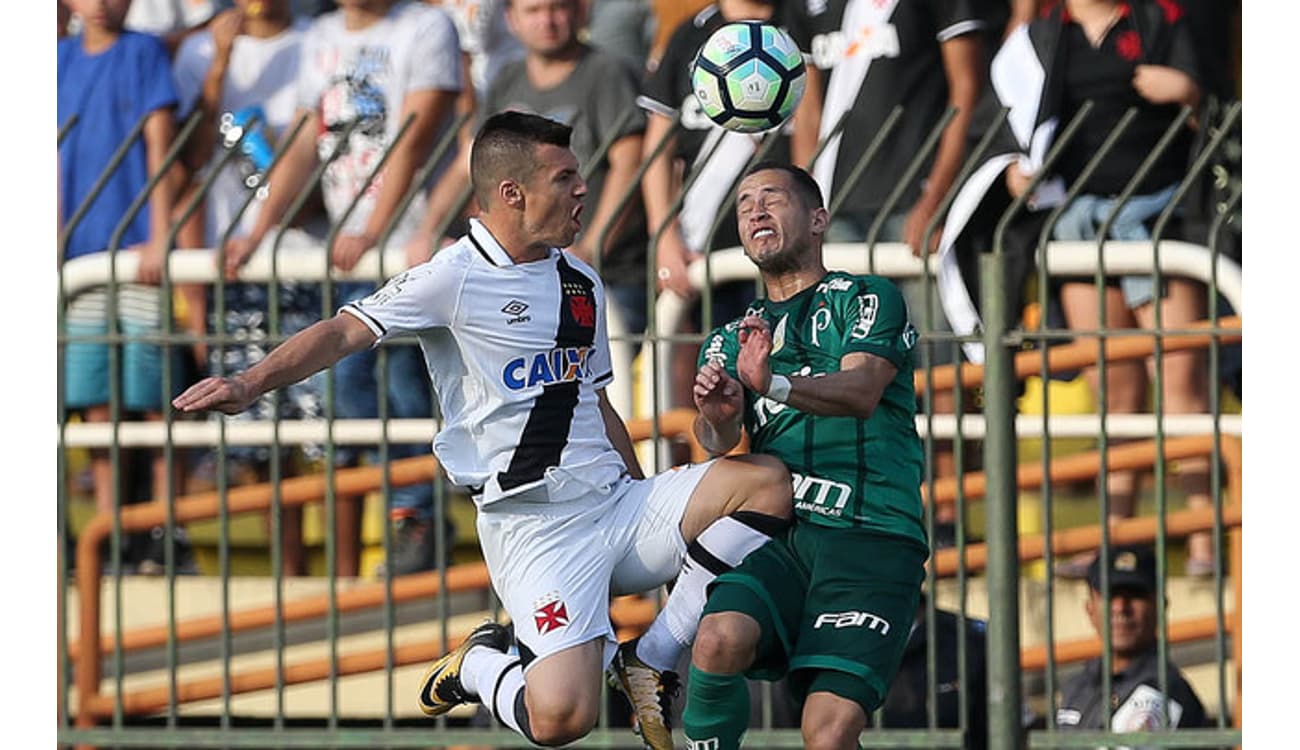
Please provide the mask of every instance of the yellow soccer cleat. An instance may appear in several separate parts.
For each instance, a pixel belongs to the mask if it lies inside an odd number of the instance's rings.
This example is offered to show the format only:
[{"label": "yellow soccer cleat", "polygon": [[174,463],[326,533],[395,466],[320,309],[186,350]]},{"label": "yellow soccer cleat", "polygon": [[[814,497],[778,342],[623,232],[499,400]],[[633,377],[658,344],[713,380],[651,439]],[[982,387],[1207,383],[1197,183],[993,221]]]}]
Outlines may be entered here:
[{"label": "yellow soccer cleat", "polygon": [[659,672],[643,662],[637,656],[635,650],[637,639],[620,644],[607,675],[609,684],[627,697],[636,718],[636,730],[648,750],[673,750],[673,743],[670,720],[672,701],[679,692],[680,684],[677,674],[672,671]]},{"label": "yellow soccer cleat", "polygon": [[482,646],[505,653],[511,644],[512,636],[508,628],[491,621],[478,625],[458,647],[435,661],[424,674],[420,684],[418,703],[422,712],[429,716],[439,716],[462,704],[473,702],[478,699],[468,692],[460,681],[460,672],[466,655],[474,646]]}]

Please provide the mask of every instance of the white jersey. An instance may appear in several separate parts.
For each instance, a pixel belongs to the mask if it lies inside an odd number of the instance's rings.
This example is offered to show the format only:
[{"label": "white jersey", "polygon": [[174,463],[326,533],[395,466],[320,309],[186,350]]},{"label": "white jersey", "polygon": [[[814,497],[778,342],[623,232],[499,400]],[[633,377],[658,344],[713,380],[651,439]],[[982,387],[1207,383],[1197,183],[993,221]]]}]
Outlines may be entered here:
[{"label": "white jersey", "polygon": [[[335,151],[339,137],[352,123],[357,122],[338,158],[331,162],[322,175],[322,196],[331,220],[339,222],[402,127],[404,98],[411,93],[434,90],[458,92],[461,88],[459,40],[454,24],[443,10],[421,2],[402,0],[392,6],[384,17],[361,30],[347,30],[341,9],[318,17],[304,38],[297,88],[297,106],[316,112],[321,121],[316,143],[319,158],[326,159]],[[382,177],[372,182],[345,225],[344,232],[360,232],[372,213]],[[398,241],[417,228],[424,211],[425,191],[419,191],[394,230]]]},{"label": "white jersey", "polygon": [[370,296],[341,308],[367,325],[381,339],[405,331],[417,335],[445,422],[432,447],[453,482],[474,488],[480,507],[506,498],[558,502],[577,499],[596,489],[609,488],[627,471],[623,460],[608,440],[596,393],[612,381],[603,289],[593,268],[556,248],[543,260],[517,265],[480,222],[471,219],[469,233],[424,263],[396,276]]}]

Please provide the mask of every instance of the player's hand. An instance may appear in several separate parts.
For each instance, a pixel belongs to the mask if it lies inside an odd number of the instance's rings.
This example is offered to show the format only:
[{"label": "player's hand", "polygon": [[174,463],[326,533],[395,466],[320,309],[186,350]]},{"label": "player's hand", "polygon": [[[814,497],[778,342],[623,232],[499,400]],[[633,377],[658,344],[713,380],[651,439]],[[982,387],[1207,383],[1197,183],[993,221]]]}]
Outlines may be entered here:
[{"label": "player's hand", "polygon": [[733,378],[719,365],[707,362],[697,373],[693,390],[693,397],[695,405],[702,417],[713,425],[718,426],[732,422],[739,416],[743,407],[743,389],[740,383]]},{"label": "player's hand", "polygon": [[215,410],[230,414],[236,414],[248,408],[256,398],[250,387],[238,376],[230,377],[208,377],[195,384],[174,399],[171,404],[177,411],[188,413]]},{"label": "player's hand", "polygon": [[226,242],[224,249],[224,259],[219,259],[222,265],[221,271],[227,281],[236,281],[238,277],[238,272],[247,262],[260,243],[259,239],[249,236],[243,237],[233,237]]},{"label": "player's hand", "polygon": [[670,228],[662,234],[657,245],[657,254],[656,284],[660,292],[668,289],[685,299],[690,299],[696,295],[688,279],[688,267],[691,254],[679,232]]},{"label": "player's hand", "polygon": [[336,268],[345,271],[350,271],[355,267],[364,253],[376,245],[378,238],[366,232],[356,234],[344,234],[336,237],[330,252],[331,262]]},{"label": "player's hand", "polygon": [[744,319],[739,335],[741,349],[737,358],[736,369],[742,383],[757,394],[766,394],[771,384],[771,372],[769,359],[773,344],[769,324],[765,319],[752,315]]}]

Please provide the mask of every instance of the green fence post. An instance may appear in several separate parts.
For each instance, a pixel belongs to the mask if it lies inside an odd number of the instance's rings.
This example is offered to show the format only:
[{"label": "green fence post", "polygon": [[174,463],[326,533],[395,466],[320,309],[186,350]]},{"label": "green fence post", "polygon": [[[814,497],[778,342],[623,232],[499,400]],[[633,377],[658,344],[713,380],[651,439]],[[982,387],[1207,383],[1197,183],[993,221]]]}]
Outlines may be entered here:
[{"label": "green fence post", "polygon": [[982,310],[985,318],[984,341],[985,350],[984,409],[987,428],[984,448],[987,480],[986,521],[988,600],[988,729],[990,750],[1012,750],[1022,747],[1021,726],[1021,675],[1019,661],[1019,579],[1014,388],[1015,380],[1011,351],[1003,339],[1010,325],[1004,290],[1007,258],[1000,251],[980,256]]}]

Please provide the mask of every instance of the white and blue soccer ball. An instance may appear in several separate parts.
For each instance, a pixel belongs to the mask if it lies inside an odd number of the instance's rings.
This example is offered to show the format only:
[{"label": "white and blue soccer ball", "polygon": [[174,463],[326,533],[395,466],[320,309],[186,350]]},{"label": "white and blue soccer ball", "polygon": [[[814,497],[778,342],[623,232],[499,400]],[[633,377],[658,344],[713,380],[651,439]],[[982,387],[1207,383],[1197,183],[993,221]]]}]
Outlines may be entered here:
[{"label": "white and blue soccer ball", "polygon": [[695,95],[704,113],[714,122],[725,128],[746,133],[761,132],[781,126],[791,115],[802,97],[806,82],[804,58],[795,41],[784,31],[772,25],[756,21],[738,21],[724,25],[714,32],[697,53],[692,68],[692,82]]}]

